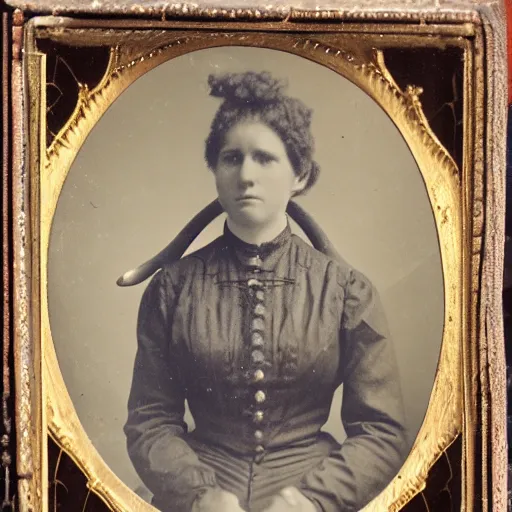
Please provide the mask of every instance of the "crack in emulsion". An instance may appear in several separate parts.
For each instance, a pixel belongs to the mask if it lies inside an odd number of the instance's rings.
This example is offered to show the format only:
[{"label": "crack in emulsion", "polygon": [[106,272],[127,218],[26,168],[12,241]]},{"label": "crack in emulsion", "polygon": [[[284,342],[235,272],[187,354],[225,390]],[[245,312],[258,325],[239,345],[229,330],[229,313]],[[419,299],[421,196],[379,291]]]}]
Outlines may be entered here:
[{"label": "crack in emulsion", "polygon": [[[46,109],[48,132],[52,139],[56,137],[58,130],[53,127],[51,120],[55,112],[56,112],[60,109],[60,105],[66,98],[65,90],[69,90],[69,85],[59,85],[62,80],[61,75],[65,73],[72,77],[75,83],[77,91],[81,84],[73,71],[71,65],[67,63],[66,59],[57,54],[53,60],[52,73],[47,75],[52,77],[50,79],[47,83],[47,97],[49,100]],[[75,103],[78,98],[78,92],[77,93]],[[64,71],[60,70],[64,67]]]},{"label": "crack in emulsion", "polygon": [[457,139],[460,135],[459,131],[462,127],[463,123],[462,117],[460,115],[459,111],[462,99],[459,93],[460,86],[458,81],[459,77],[457,73],[453,73],[451,80],[451,85],[452,99],[448,101],[443,102],[439,107],[432,115],[432,120],[436,119],[439,115],[443,115],[444,111],[448,110],[450,116],[453,123],[453,132],[452,147],[457,148]]},{"label": "crack in emulsion", "polygon": [[49,510],[56,512],[63,510],[80,510],[83,512],[107,512],[111,509],[101,500],[87,482],[87,478],[84,473],[68,455],[66,449],[60,447],[56,442],[52,436],[48,436],[48,453],[49,473],[48,480],[49,495],[48,500]]},{"label": "crack in emulsion", "polygon": [[46,88],[47,106],[46,104],[47,144],[48,148],[60,131],[71,118],[77,106],[79,99],[80,90],[86,87],[90,90],[99,84],[108,67],[110,52],[110,47],[75,47],[44,40],[38,42],[39,49],[46,54],[46,73],[47,77]]}]

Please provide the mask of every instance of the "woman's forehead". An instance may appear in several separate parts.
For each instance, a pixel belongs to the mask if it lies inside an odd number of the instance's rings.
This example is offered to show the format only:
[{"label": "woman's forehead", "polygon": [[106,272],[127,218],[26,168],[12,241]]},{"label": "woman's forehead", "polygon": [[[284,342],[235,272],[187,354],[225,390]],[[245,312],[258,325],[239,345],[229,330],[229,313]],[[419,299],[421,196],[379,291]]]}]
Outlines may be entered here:
[{"label": "woman's forehead", "polygon": [[271,151],[285,151],[284,144],[280,137],[271,127],[257,119],[245,119],[238,122],[229,129],[224,139],[223,149],[233,148],[246,149],[265,149]]}]

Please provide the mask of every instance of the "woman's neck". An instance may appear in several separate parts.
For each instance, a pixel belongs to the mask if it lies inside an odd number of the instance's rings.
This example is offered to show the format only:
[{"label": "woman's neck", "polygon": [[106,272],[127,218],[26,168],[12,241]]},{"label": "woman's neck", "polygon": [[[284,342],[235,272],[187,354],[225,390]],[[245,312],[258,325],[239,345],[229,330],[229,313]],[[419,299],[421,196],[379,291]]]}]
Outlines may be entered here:
[{"label": "woman's neck", "polygon": [[260,245],[271,241],[281,234],[288,224],[288,221],[286,215],[284,215],[270,224],[259,226],[244,226],[238,224],[228,217],[227,220],[227,224],[230,231],[241,240],[247,243],[255,245]]}]

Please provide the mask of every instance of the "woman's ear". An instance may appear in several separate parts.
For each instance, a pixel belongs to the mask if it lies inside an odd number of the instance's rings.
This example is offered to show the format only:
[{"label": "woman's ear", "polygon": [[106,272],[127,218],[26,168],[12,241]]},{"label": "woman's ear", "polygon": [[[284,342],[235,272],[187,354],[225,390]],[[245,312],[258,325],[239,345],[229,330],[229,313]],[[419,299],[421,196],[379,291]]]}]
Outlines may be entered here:
[{"label": "woman's ear", "polygon": [[295,177],[294,184],[293,182],[291,193],[292,191],[292,196],[295,196],[303,192],[306,187],[308,179],[308,175],[304,174],[303,176],[295,176]]}]

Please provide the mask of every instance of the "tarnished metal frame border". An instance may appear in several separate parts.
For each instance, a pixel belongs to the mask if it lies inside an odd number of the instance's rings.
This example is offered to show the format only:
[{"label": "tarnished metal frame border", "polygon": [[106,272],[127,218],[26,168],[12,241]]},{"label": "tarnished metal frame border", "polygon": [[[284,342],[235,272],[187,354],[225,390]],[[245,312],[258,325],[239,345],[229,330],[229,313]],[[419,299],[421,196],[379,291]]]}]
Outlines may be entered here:
[{"label": "tarnished metal frame border", "polygon": [[[193,19],[201,21],[265,21],[274,20],[301,21],[312,22],[330,20],[337,20],[363,22],[373,21],[378,22],[397,22],[470,23],[479,24],[481,20],[480,12],[488,6],[484,3],[467,0],[449,2],[438,2],[434,5],[417,7],[411,2],[406,6],[390,8],[386,3],[375,0],[360,0],[356,5],[346,0],[324,4],[318,1],[315,5],[285,4],[279,1],[269,4],[255,2],[249,7],[241,0],[238,4],[234,2],[213,0],[202,4],[187,2],[153,2],[150,6],[148,3],[104,2],[77,3],[48,4],[19,0],[7,1],[12,7],[21,9],[28,14],[63,16],[81,15],[99,17],[107,15],[135,19],[167,20],[178,19]],[[488,3],[498,5],[496,1]]]},{"label": "tarnished metal frame border", "polygon": [[[487,452],[489,459],[482,458],[483,482],[491,482],[491,489],[482,486],[482,510],[506,510],[506,472],[504,359],[501,308],[501,279],[503,259],[503,241],[505,153],[505,114],[506,110],[505,77],[505,45],[504,32],[500,28],[500,9],[495,7],[449,14],[452,20],[475,23],[474,53],[475,77],[466,87],[474,99],[473,113],[466,110],[466,126],[474,135],[473,146],[474,166],[485,169],[485,180],[465,189],[473,191],[467,197],[468,204],[476,208],[475,198],[479,193],[484,215],[473,227],[475,233],[480,230],[484,249],[471,254],[474,261],[472,281],[479,283],[472,300],[476,319],[472,324],[471,331],[480,341],[473,359],[473,372],[469,377],[481,386],[481,423],[474,433],[481,436],[483,455]],[[20,12],[14,14],[12,84],[13,120],[13,167],[14,303],[15,309],[14,326],[16,399],[16,420],[18,448],[19,510],[39,510],[43,484],[38,461],[41,453],[40,416],[40,400],[37,383],[40,357],[33,343],[31,327],[37,307],[32,301],[30,282],[39,269],[31,268],[33,257],[32,233],[34,218],[31,208],[33,195],[28,173],[29,168],[25,146],[28,134],[26,95],[27,79],[23,74],[21,53],[24,21]],[[371,19],[375,22],[396,19],[403,21],[418,19],[415,13],[404,13],[397,19],[397,12],[391,16],[381,12],[361,19]],[[428,20],[446,22],[447,16],[439,12]],[[222,13],[216,18],[211,11],[206,20],[222,20]],[[316,12],[311,14],[310,20],[324,19]],[[273,30],[280,27],[268,27]]]},{"label": "tarnished metal frame border", "polygon": [[[43,359],[43,396],[46,406],[46,424],[55,442],[71,456],[89,480],[89,488],[119,512],[144,508],[106,466],[83,430],[61,375],[53,344],[47,309],[46,271],[50,226],[63,182],[80,146],[103,112],[133,80],[168,59],[197,49],[220,45],[260,45],[297,54],[333,68],[363,88],[390,115],[409,142],[425,180],[438,226],[445,274],[445,318],[444,341],[430,405],[410,456],[402,467],[400,474],[365,510],[399,510],[424,487],[427,476],[423,472],[426,464],[432,464],[462,430],[461,379],[461,345],[458,340],[462,327],[461,309],[462,283],[460,279],[462,236],[459,224],[462,215],[461,188],[455,164],[436,139],[424,117],[416,86],[406,87],[404,91],[395,83],[385,64],[385,57],[372,45],[397,45],[396,33],[383,35],[375,25],[365,33],[337,34],[270,31],[247,32],[246,25],[240,24],[237,31],[211,30],[208,26],[203,30],[154,30],[147,44],[142,30],[124,29],[68,28],[65,18],[58,26],[44,27],[37,18],[34,22],[37,40],[46,39],[72,45],[103,45],[116,48],[111,53],[110,69],[96,87],[82,87],[75,111],[53,140],[41,159],[39,180],[41,190],[39,243],[40,251],[41,340]],[[403,34],[401,44],[438,48],[455,47],[468,50],[470,39],[447,35],[433,37],[415,34]],[[43,97],[39,103],[44,113],[44,75],[37,81],[39,67],[44,74],[44,54],[27,46],[25,54],[34,80],[30,80],[30,99],[36,103],[41,93]],[[472,445],[468,445],[466,461],[473,461]],[[41,117],[41,129],[44,135],[44,117]],[[31,179],[37,180],[36,165]],[[34,143],[32,150],[35,154],[38,150]],[[472,499],[468,493],[467,503]]]}]

